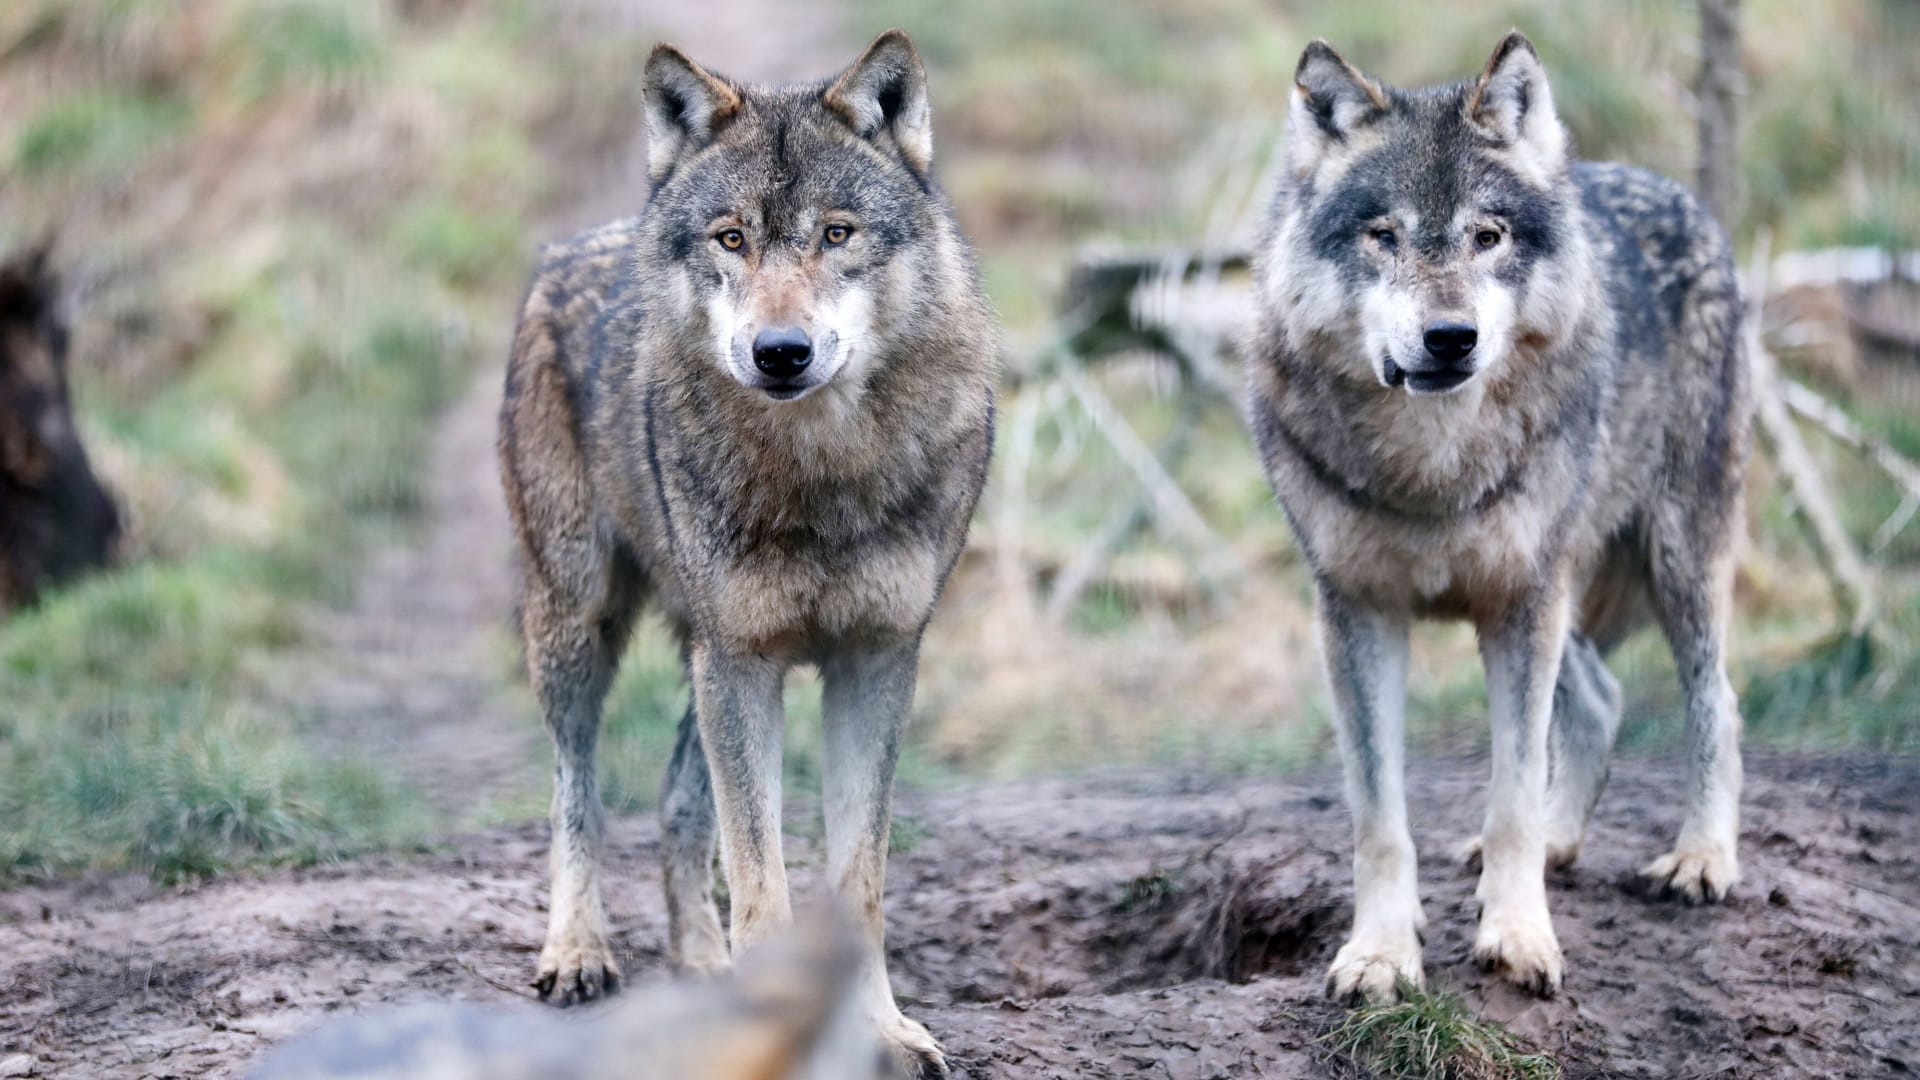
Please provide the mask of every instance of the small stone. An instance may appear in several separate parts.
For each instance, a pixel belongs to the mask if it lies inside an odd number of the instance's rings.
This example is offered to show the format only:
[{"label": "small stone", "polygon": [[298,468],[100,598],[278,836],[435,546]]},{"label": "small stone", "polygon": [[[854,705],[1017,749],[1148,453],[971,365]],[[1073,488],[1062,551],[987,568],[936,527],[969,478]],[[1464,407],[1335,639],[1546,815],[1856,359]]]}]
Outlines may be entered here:
[{"label": "small stone", "polygon": [[0,1078],[29,1077],[35,1074],[37,1062],[33,1056],[22,1053],[0,1058]]}]

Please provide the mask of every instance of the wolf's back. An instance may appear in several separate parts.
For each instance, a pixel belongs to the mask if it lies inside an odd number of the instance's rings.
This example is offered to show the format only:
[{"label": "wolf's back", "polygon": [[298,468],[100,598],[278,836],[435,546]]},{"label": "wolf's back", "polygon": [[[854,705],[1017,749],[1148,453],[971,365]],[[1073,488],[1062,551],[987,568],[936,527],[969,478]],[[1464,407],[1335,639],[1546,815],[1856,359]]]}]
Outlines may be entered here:
[{"label": "wolf's back", "polygon": [[[1705,317],[1715,324],[1714,329],[1729,332],[1737,328],[1739,305],[1737,280],[1725,234],[1693,192],[1680,183],[1641,168],[1614,163],[1579,162],[1572,173],[1579,188],[1599,274],[1615,313],[1617,341],[1627,362],[1663,362],[1697,356],[1696,352],[1672,347],[1687,330],[1690,317]],[[1699,310],[1703,301],[1713,306],[1712,312]]]},{"label": "wolf's back", "polygon": [[589,229],[544,247],[520,315],[521,330],[540,322],[558,345],[557,358],[577,392],[585,390],[618,341],[632,342],[632,326],[638,314],[633,265],[642,217],[632,216]]}]

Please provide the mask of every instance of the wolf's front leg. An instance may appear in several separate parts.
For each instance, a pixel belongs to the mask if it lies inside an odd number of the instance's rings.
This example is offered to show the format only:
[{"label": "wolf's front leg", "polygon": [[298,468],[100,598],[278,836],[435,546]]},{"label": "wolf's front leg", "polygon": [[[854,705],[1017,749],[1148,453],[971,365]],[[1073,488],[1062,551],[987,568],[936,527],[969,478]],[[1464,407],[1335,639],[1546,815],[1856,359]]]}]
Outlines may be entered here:
[{"label": "wolf's front leg", "polygon": [[1542,996],[1556,993],[1562,981],[1563,957],[1551,924],[1545,890],[1548,737],[1555,684],[1565,643],[1569,603],[1564,589],[1556,589],[1521,601],[1499,617],[1483,621],[1479,627],[1480,645],[1485,665],[1491,723],[1492,782],[1483,836],[1482,872],[1477,891],[1482,915],[1472,954],[1481,965]]},{"label": "wolf's front leg", "polygon": [[900,1070],[912,1078],[948,1075],[942,1051],[925,1027],[901,1014],[891,992],[884,956],[884,875],[889,842],[891,793],[901,734],[910,711],[917,671],[917,643],[848,651],[823,663],[824,689],[825,812],[830,877],[837,892],[862,931],[867,950],[863,975],[865,1008],[886,1041]]},{"label": "wolf's front leg", "polygon": [[622,975],[612,951],[599,880],[603,809],[597,788],[594,760],[601,706],[613,672],[615,644],[600,631],[597,618],[583,617],[535,580],[530,580],[522,608],[530,674],[555,746],[556,766],[551,822],[549,926],[534,985],[542,999],[565,1007],[617,991]]},{"label": "wolf's front leg", "polygon": [[1318,606],[1318,631],[1335,707],[1335,729],[1344,767],[1347,797],[1354,828],[1355,917],[1351,937],[1336,955],[1327,977],[1327,993],[1339,999],[1393,1000],[1400,980],[1423,986],[1422,938],[1425,922],[1418,895],[1416,857],[1407,822],[1404,786],[1404,706],[1408,653],[1408,618],[1404,615],[1378,612],[1354,603],[1323,585]]},{"label": "wolf's front leg", "polygon": [[791,909],[783,858],[781,821],[783,729],[782,690],[784,667],[768,657],[745,650],[734,651],[697,644],[692,651],[692,669],[699,736],[708,766],[719,825],[721,861],[729,890],[731,943],[735,955],[791,923]]}]

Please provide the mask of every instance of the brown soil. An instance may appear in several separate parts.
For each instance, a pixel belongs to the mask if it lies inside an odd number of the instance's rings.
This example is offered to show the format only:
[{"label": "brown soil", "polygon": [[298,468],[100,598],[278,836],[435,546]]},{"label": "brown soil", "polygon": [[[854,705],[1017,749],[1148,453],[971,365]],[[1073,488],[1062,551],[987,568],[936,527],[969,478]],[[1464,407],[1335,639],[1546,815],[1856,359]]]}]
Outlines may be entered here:
[{"label": "brown soil", "polygon": [[[1316,1037],[1337,1013],[1319,998],[1322,971],[1350,922],[1346,819],[1332,774],[1317,772],[1283,782],[1158,775],[1043,782],[903,799],[902,812],[925,835],[890,867],[890,937],[897,990],[951,1051],[960,1077],[1251,1077],[1325,1074]],[[1473,881],[1443,855],[1477,825],[1485,766],[1461,760],[1416,766],[1412,786],[1430,931],[1428,978],[1555,1053],[1573,1076],[1876,1076],[1920,1071],[1920,764],[1765,757],[1750,763],[1743,886],[1727,906],[1694,909],[1643,899],[1627,885],[1632,869],[1675,829],[1680,777],[1668,763],[1622,761],[1581,864],[1552,877],[1551,901],[1570,965],[1564,993],[1544,1003],[1508,990],[1469,965]],[[31,1054],[40,1076],[230,1076],[269,1045],[330,1016],[393,1003],[437,999],[523,1000],[543,926],[544,826],[522,825],[451,838],[423,857],[393,856],[167,891],[124,877],[31,889],[0,897],[0,1050]],[[647,818],[620,818],[610,830],[610,899],[625,969],[645,979],[662,967],[657,827]],[[815,819],[796,815],[791,828],[797,889],[815,885]]]}]

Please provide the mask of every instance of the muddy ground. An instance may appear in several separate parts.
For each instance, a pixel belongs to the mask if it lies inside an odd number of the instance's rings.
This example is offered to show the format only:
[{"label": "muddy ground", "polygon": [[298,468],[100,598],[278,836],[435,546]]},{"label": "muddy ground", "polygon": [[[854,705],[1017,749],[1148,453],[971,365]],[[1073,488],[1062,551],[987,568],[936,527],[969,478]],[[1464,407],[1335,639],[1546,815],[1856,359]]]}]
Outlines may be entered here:
[{"label": "muddy ground", "polygon": [[[1346,820],[1332,773],[1315,772],[1280,782],[1155,775],[1056,781],[903,798],[913,842],[890,866],[889,931],[897,990],[951,1051],[963,1078],[1324,1076],[1316,1039],[1336,1013],[1319,998],[1322,971],[1350,923]],[[1570,965],[1564,993],[1544,1003],[1511,992],[1471,967],[1472,881],[1446,855],[1478,823],[1484,766],[1461,760],[1415,765],[1412,787],[1430,932],[1428,977],[1553,1052],[1573,1076],[1905,1076],[1920,1068],[1920,764],[1760,757],[1750,762],[1742,887],[1728,906],[1692,909],[1641,898],[1627,884],[1633,868],[1675,830],[1680,782],[1672,765],[1633,759],[1620,764],[1582,863],[1551,878],[1551,901]],[[167,891],[124,877],[17,891],[0,898],[0,1052],[32,1055],[36,1076],[189,1077],[234,1075],[269,1045],[336,1015],[426,999],[523,1000],[543,927],[544,827],[527,824],[449,838],[425,856],[390,856]],[[654,822],[622,817],[610,828],[610,902],[625,970],[643,978],[660,971],[663,928]],[[789,822],[798,889],[813,884],[818,828],[806,807]]]}]

